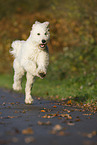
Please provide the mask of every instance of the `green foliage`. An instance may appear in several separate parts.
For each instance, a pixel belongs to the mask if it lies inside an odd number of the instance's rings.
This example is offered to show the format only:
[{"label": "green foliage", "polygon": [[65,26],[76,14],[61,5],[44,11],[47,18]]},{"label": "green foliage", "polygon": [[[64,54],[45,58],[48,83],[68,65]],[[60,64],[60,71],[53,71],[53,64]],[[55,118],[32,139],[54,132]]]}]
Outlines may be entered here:
[{"label": "green foliage", "polygon": [[97,71],[97,64],[96,66],[97,58],[97,49],[95,48],[90,48],[90,49],[88,52],[85,48],[83,49],[77,48],[73,50],[68,48],[66,48],[63,53],[60,53],[54,56],[55,55],[51,55],[50,60],[49,71],[48,73],[52,75],[50,76],[49,74],[48,78],[54,80],[58,79],[61,80],[65,79],[66,78],[72,78],[76,76],[86,75],[90,73],[96,73]]}]

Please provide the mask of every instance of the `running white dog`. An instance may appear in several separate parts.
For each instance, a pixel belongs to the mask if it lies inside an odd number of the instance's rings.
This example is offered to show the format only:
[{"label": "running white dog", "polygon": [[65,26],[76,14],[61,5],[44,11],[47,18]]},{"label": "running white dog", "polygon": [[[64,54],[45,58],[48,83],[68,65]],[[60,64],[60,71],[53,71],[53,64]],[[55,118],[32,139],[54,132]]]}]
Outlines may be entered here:
[{"label": "running white dog", "polygon": [[13,89],[19,91],[17,90],[21,90],[21,81],[22,77],[24,74],[24,72],[27,72],[26,76],[27,78],[26,86],[25,91],[25,103],[30,104],[33,102],[33,99],[31,95],[31,91],[32,85],[34,82],[36,76],[41,78],[45,77],[46,73],[47,73],[47,69],[49,62],[49,54],[47,44],[50,38],[49,27],[49,22],[39,23],[41,22],[36,21],[34,25],[33,23],[32,29],[30,33],[30,35],[26,41],[22,41],[18,40],[14,41],[11,46],[12,46],[13,50],[9,52],[15,57],[13,64],[14,72],[14,80]]}]

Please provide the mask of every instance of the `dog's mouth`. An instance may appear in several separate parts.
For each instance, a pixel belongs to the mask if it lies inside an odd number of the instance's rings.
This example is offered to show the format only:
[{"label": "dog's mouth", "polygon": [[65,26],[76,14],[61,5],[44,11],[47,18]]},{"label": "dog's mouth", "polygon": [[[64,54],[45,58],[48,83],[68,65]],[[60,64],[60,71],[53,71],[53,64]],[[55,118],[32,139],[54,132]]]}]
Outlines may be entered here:
[{"label": "dog's mouth", "polygon": [[40,47],[40,48],[44,49],[45,48],[47,44],[45,43],[43,43],[39,45]]}]

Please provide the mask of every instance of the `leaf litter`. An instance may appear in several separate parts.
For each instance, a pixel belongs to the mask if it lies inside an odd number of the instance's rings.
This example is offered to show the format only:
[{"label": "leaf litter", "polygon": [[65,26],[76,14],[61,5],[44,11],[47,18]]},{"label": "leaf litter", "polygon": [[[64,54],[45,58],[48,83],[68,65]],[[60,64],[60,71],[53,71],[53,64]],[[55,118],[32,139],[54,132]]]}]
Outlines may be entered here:
[{"label": "leaf litter", "polygon": [[[41,115],[41,118],[44,118],[51,119],[55,117],[58,119],[65,120],[61,122],[64,123],[66,123],[68,127],[69,126],[73,126],[77,123],[75,122],[79,122],[83,120],[79,117],[83,116],[91,116],[96,113],[92,111],[94,110],[96,110],[94,106],[93,110],[91,110],[93,109],[87,109],[87,105],[88,106],[90,105],[80,104],[84,106],[79,107],[81,106],[79,105],[76,109],[76,107],[75,104],[74,106],[71,100],[66,103],[68,104],[64,104],[63,102],[54,103],[54,105],[52,102],[51,106],[52,104],[52,108],[48,109],[49,108],[43,108],[41,112],[43,112],[46,114]],[[66,128],[61,126],[60,124],[56,124],[56,125],[52,127],[51,131],[48,133],[60,136],[66,136],[71,134],[71,133],[66,131]],[[97,132],[95,131],[94,131],[90,133],[84,133],[81,135],[88,137],[88,138],[92,138],[92,137],[97,135]],[[51,122],[48,121],[46,122],[37,121],[39,122],[36,124],[41,125],[51,125]],[[73,118],[73,114],[71,115],[72,112],[76,112],[75,111],[79,112],[79,115],[81,111],[81,116],[80,115],[78,116],[74,116]],[[64,109],[58,109],[58,106],[63,106],[63,108]],[[70,109],[64,108],[65,107],[67,106],[71,107]],[[87,118],[90,119],[89,117]]]}]

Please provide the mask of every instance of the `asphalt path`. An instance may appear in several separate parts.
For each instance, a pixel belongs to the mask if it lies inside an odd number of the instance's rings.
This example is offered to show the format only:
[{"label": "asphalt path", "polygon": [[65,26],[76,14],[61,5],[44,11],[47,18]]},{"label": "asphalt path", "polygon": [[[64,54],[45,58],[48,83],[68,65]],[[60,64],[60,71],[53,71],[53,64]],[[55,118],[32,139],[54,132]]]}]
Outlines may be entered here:
[{"label": "asphalt path", "polygon": [[4,89],[0,89],[0,145],[7,145],[5,144],[12,145],[64,145],[97,145],[97,113],[86,111],[80,108],[76,108],[75,106],[69,106],[62,102],[57,102],[46,100],[41,99],[37,97],[35,98],[34,96],[34,103],[31,105],[26,105],[24,102],[24,94],[18,93],[8,90]]}]

